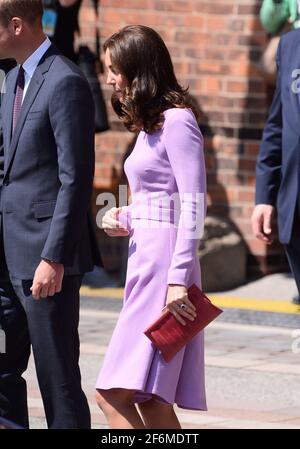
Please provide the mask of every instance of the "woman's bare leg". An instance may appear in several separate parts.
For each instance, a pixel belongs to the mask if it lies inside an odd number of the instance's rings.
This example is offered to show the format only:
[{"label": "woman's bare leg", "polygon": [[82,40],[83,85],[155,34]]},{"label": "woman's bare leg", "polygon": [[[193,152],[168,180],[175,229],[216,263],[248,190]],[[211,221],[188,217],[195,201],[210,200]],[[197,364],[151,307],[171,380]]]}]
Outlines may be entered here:
[{"label": "woman's bare leg", "polygon": [[96,400],[98,405],[102,410],[111,429],[140,429],[145,428],[144,424],[138,412],[134,403],[134,391],[122,389],[111,389],[107,390],[96,390]]},{"label": "woman's bare leg", "polygon": [[139,409],[143,419],[146,428],[151,429],[181,429],[181,426],[177,417],[174,411],[173,406],[169,404],[165,404],[156,400],[152,398],[148,401],[139,404]]}]

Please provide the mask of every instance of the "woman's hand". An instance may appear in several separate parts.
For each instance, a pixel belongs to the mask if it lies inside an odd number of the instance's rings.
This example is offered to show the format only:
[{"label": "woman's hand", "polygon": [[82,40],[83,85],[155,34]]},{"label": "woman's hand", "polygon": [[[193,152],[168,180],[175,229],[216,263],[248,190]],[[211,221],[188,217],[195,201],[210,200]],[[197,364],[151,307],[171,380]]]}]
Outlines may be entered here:
[{"label": "woman's hand", "polygon": [[183,317],[188,319],[192,321],[194,320],[196,316],[195,307],[192,302],[188,299],[187,290],[186,286],[180,285],[170,284],[168,287],[166,305],[163,310],[168,309],[183,326],[186,322]]},{"label": "woman's hand", "polygon": [[120,221],[118,221],[117,216],[121,211],[121,207],[118,208],[114,207],[113,208],[106,212],[102,220],[102,226],[107,235],[111,237],[116,237],[127,236],[129,235],[129,231],[124,227]]}]

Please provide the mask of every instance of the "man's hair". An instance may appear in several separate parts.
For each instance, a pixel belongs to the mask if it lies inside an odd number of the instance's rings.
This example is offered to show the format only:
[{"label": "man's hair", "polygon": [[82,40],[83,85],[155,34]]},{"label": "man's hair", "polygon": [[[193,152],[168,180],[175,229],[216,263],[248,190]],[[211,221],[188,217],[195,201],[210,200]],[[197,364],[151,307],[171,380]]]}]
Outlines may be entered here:
[{"label": "man's hair", "polygon": [[41,0],[0,0],[0,22],[5,26],[7,26],[13,17],[19,17],[25,21],[30,25],[34,25],[37,23],[41,23],[41,19],[43,14],[43,5]]}]

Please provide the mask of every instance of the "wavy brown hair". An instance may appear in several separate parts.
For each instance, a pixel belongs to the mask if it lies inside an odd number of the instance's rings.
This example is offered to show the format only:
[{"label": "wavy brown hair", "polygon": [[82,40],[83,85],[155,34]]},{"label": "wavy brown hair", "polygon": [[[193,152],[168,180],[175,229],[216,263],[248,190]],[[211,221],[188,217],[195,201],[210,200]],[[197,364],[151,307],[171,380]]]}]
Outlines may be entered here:
[{"label": "wavy brown hair", "polygon": [[111,101],[115,112],[122,120],[126,128],[133,132],[143,129],[146,133],[150,133],[162,127],[163,121],[162,112],[170,108],[180,108],[191,107],[188,98],[188,89],[183,89],[177,81],[169,52],[164,42],[157,32],[148,27],[140,25],[132,25],[124,28],[107,39],[103,46],[105,52],[109,48],[112,65],[126,77],[128,83],[121,101],[114,92]]}]

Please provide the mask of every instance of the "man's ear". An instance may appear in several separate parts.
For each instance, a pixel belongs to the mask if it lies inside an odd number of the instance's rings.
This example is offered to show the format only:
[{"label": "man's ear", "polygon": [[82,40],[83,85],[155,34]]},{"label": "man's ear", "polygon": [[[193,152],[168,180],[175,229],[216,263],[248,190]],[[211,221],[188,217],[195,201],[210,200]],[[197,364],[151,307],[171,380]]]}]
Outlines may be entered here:
[{"label": "man's ear", "polygon": [[8,27],[12,33],[16,36],[20,36],[20,35],[24,28],[24,22],[21,18],[17,17],[13,17],[10,22]]}]

